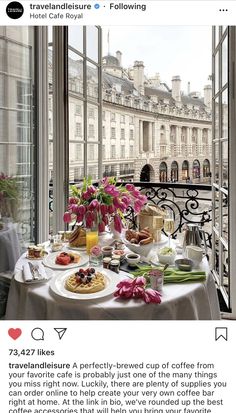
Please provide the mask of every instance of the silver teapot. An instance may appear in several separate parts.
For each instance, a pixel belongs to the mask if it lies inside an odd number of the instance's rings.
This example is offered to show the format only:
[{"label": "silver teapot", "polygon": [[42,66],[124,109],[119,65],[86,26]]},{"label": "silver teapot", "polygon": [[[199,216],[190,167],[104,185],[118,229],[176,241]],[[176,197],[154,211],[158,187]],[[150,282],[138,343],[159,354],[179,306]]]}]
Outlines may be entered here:
[{"label": "silver teapot", "polygon": [[202,242],[204,245],[204,251],[207,256],[207,251],[206,236],[205,231],[198,226],[198,224],[186,224],[184,237],[183,246],[183,252],[185,255],[186,251],[186,247],[191,245],[196,246],[202,248]]}]

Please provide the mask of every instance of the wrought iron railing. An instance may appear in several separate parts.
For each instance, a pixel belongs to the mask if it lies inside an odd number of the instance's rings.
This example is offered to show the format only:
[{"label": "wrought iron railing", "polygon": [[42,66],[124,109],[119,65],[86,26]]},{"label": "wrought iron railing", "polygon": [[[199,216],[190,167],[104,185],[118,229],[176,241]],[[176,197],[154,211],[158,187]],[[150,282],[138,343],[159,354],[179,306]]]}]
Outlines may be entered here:
[{"label": "wrought iron railing", "polygon": [[[134,185],[146,195],[149,203],[163,208],[168,211],[169,210],[173,211],[175,222],[175,230],[172,235],[175,239],[178,234],[182,232],[186,224],[191,223],[197,224],[205,230],[206,236],[207,244],[211,249],[211,241],[212,235],[211,231],[212,211],[212,203],[211,199],[212,195],[212,189],[211,185],[197,184],[162,183],[141,182],[135,182]],[[126,219],[130,220],[133,226],[137,225],[137,219],[131,206],[127,212]]]},{"label": "wrought iron railing", "polygon": [[[211,248],[211,241],[212,235],[211,231],[212,211],[212,204],[211,200],[212,194],[212,189],[211,185],[202,184],[178,183],[164,183],[142,182],[133,182],[134,186],[141,190],[147,197],[149,203],[153,204],[168,210],[172,210],[175,218],[175,230],[172,236],[176,238],[178,234],[182,232],[186,224],[191,223],[197,224],[203,228],[206,234],[207,245]],[[137,218],[131,206],[127,211],[126,218],[130,223],[131,226],[137,226]],[[50,214],[53,214],[53,189],[51,185],[49,188],[49,206]],[[118,182],[119,185],[125,185],[125,182]]]}]

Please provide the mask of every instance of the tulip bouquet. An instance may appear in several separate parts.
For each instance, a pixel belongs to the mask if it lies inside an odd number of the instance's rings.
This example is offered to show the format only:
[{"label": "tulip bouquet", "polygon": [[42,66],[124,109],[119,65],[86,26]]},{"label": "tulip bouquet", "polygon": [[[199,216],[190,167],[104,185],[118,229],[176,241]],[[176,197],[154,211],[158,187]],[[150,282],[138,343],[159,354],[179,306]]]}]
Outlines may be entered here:
[{"label": "tulip bouquet", "polygon": [[151,303],[155,303],[160,304],[161,302],[161,294],[157,291],[150,288],[146,288],[147,284],[147,279],[146,281],[145,277],[141,276],[142,277],[137,277],[133,279],[127,279],[123,280],[117,285],[117,289],[114,294],[115,297],[123,299],[138,298],[143,299],[147,304]]},{"label": "tulip bouquet", "polygon": [[114,228],[117,232],[121,233],[123,226],[124,218],[124,214],[130,206],[134,209],[135,213],[139,213],[147,200],[146,196],[141,194],[140,191],[135,188],[133,184],[128,183],[124,185],[117,186],[115,178],[108,178],[106,177],[99,182],[98,186],[93,186],[91,179],[84,179],[83,185],[80,188],[74,185],[71,187],[72,195],[69,199],[68,207],[63,218],[65,223],[75,222],[80,223],[84,223],[87,228],[91,228],[97,221],[99,232],[104,232],[107,225],[111,224],[112,220],[114,221]]}]

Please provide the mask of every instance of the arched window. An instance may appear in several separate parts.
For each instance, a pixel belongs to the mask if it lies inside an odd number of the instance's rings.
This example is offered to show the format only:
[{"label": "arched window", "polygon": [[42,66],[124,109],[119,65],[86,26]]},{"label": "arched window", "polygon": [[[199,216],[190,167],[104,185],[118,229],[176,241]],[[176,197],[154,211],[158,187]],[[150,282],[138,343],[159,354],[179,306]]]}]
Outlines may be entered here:
[{"label": "arched window", "polygon": [[142,169],[140,175],[140,181],[143,182],[147,182],[154,181],[155,177],[154,170],[152,166],[148,164],[146,164]]},{"label": "arched window", "polygon": [[210,165],[210,161],[207,159],[206,158],[203,162],[203,177],[206,178],[204,177],[209,177],[211,176]]},{"label": "arched window", "polygon": [[200,178],[200,163],[196,158],[193,162],[192,175],[194,180],[195,179]]},{"label": "arched window", "polygon": [[159,169],[159,172],[160,182],[167,182],[167,164],[165,162],[161,162]]},{"label": "arched window", "polygon": [[186,159],[182,164],[182,180],[183,180],[187,181],[189,178],[189,163]]},{"label": "arched window", "polygon": [[174,182],[178,181],[178,163],[175,161],[174,160],[171,164],[171,181]]}]

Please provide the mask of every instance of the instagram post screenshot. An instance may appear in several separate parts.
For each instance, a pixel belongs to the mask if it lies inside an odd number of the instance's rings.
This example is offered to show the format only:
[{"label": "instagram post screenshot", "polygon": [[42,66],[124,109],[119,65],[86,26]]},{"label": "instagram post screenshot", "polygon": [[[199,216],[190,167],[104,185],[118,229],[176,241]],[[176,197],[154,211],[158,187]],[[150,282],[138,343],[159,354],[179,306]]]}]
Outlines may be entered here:
[{"label": "instagram post screenshot", "polygon": [[0,0],[0,343],[1,413],[233,413],[235,409],[236,275],[236,7],[235,1],[49,0]]}]

